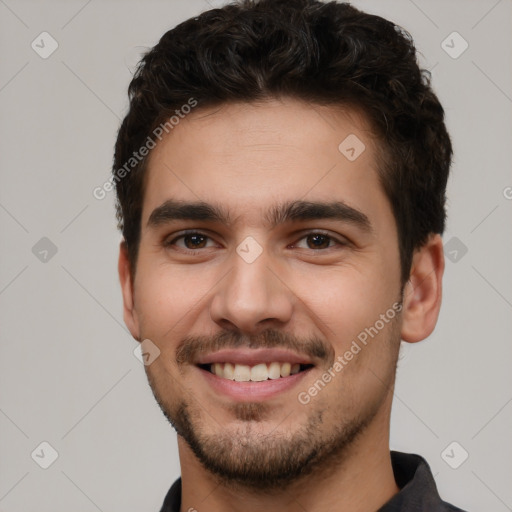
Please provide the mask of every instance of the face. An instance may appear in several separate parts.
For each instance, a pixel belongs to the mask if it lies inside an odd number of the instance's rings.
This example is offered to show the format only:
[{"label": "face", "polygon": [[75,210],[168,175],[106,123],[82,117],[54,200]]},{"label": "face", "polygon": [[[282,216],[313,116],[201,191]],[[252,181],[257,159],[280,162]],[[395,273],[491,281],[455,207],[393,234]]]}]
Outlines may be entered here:
[{"label": "face", "polygon": [[182,439],[206,469],[228,481],[255,488],[281,487],[334,459],[343,460],[370,428],[387,428],[401,325],[400,264],[396,226],[391,208],[378,179],[377,141],[361,116],[351,111],[311,105],[287,99],[256,104],[229,104],[188,114],[150,154],[141,225],[141,240],[134,282],[122,273],[126,321],[133,335],[161,353],[145,368],[156,399]]}]

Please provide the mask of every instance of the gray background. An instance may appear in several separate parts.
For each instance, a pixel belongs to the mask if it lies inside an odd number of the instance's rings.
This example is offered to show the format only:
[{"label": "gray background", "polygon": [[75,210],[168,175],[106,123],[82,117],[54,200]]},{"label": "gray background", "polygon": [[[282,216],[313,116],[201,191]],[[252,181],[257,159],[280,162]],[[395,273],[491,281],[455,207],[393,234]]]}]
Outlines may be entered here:
[{"label": "gray background", "polygon": [[[108,178],[116,132],[127,106],[126,89],[141,49],[154,45],[162,34],[176,23],[222,2],[201,0],[145,1],[44,1],[0,0],[1,69],[0,74],[0,225],[2,236],[0,276],[0,512],[157,511],[169,486],[180,473],[175,434],[154,401],[142,367],[132,352],[137,345],[124,327],[116,264],[119,236],[115,225],[112,192],[100,202],[91,193]],[[445,107],[456,154],[449,189],[449,221],[445,239],[448,255],[442,312],[436,332],[425,342],[404,346],[400,361],[392,421],[391,448],[423,454],[429,462],[444,498],[470,510],[512,511],[512,418],[511,327],[512,289],[510,219],[512,205],[511,144],[512,1],[508,0],[408,1],[359,1],[355,5],[401,24],[411,32],[422,55],[422,64],[432,70],[434,85]],[[44,60],[30,45],[46,30],[60,45],[53,54]],[[445,39],[456,30],[470,46],[457,58],[450,56],[464,48],[460,37]],[[47,470],[39,466],[51,461],[52,450],[39,443],[47,441],[59,455]]]}]

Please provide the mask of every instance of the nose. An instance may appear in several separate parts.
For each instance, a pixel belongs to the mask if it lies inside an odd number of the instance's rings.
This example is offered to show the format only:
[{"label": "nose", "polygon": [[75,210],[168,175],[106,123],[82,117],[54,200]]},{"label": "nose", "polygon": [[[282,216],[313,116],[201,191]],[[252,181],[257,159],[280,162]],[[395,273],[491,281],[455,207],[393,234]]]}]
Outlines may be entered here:
[{"label": "nose", "polygon": [[264,329],[281,327],[290,321],[293,309],[294,297],[293,293],[276,270],[272,269],[268,260],[263,254],[252,263],[248,263],[235,252],[230,260],[231,269],[220,282],[210,306],[210,317],[224,329],[237,330],[247,333],[256,333]]}]

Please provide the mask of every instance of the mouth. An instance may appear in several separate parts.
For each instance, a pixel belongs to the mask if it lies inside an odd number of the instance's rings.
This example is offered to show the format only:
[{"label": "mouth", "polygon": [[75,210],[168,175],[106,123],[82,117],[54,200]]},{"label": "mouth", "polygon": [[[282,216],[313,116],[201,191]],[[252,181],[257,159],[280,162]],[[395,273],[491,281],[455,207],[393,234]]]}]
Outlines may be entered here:
[{"label": "mouth", "polygon": [[315,364],[305,356],[302,356],[286,350],[268,349],[235,349],[233,350],[225,350],[204,356],[197,361],[195,365],[211,390],[217,394],[239,402],[258,401],[274,397],[296,386],[314,368]]},{"label": "mouth", "polygon": [[313,367],[313,364],[305,364],[274,361],[269,363],[262,362],[251,366],[249,365],[229,362],[219,363],[211,363],[199,364],[198,367],[213,374],[220,378],[237,382],[258,382],[281,379],[303,372]]}]

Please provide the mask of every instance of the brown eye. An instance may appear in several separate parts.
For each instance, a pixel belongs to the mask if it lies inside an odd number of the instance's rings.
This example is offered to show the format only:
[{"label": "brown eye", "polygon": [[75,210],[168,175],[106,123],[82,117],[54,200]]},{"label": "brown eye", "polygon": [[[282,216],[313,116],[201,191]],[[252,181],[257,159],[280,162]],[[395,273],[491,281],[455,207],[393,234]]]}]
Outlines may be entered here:
[{"label": "brown eye", "polygon": [[348,244],[334,237],[327,233],[319,232],[310,232],[301,237],[293,246],[302,249],[312,250],[317,251],[331,249],[337,246],[341,248],[343,246]]},{"label": "brown eye", "polygon": [[206,246],[207,237],[203,235],[197,234],[193,234],[191,235],[187,235],[183,236],[184,245],[189,249],[193,249],[202,248]]},{"label": "brown eye", "polygon": [[331,242],[331,238],[327,235],[321,234],[315,233],[317,234],[311,234],[306,237],[308,248],[313,249],[324,249],[329,247]]},{"label": "brown eye", "polygon": [[167,247],[174,247],[184,251],[195,252],[201,249],[207,249],[215,246],[214,241],[208,236],[199,232],[191,232],[185,233],[163,243]]}]

